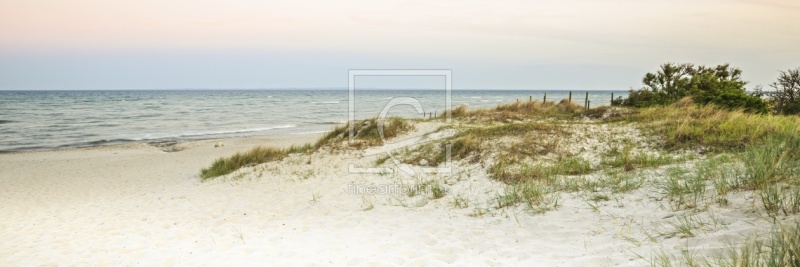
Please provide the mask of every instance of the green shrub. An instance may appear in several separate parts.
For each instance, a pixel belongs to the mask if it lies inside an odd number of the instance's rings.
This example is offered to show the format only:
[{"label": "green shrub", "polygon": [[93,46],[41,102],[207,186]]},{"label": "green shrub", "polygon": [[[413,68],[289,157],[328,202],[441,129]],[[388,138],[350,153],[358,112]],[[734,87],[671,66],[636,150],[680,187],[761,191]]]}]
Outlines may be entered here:
[{"label": "green shrub", "polygon": [[747,83],[741,80],[741,70],[733,68],[726,64],[711,68],[703,66],[696,67],[691,64],[679,64],[668,63],[662,65],[657,73],[647,73],[642,81],[645,87],[639,90],[631,90],[628,98],[616,100],[613,104],[635,107],[666,106],[690,95],[698,104],[712,104],[732,110],[739,109],[755,113],[765,113],[769,110],[767,104],[759,97],[747,94],[744,87]]}]

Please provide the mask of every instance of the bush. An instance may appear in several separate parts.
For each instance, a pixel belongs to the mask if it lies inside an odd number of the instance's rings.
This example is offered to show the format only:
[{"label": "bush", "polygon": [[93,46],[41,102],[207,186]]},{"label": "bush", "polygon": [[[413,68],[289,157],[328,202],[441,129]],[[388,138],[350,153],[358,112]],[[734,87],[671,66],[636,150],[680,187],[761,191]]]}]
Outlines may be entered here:
[{"label": "bush", "polygon": [[767,104],[757,96],[747,94],[744,87],[747,83],[741,80],[741,70],[733,68],[726,64],[711,68],[703,66],[696,67],[691,64],[679,64],[668,63],[661,65],[660,70],[655,73],[647,73],[642,81],[646,87],[639,90],[631,90],[627,99],[619,99],[614,104],[635,107],[664,106],[676,102],[684,97],[691,96],[697,104],[713,104],[730,109],[742,109],[749,112],[758,113],[764,113],[768,111]]}]

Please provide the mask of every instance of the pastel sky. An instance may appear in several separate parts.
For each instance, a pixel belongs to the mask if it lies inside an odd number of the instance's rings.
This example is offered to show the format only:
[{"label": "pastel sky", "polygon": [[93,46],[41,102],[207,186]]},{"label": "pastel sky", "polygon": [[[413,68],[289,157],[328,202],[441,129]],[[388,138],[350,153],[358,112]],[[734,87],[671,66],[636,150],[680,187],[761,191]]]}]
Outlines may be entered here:
[{"label": "pastel sky", "polygon": [[452,0],[442,1],[350,0],[328,1],[184,0],[157,1],[75,0],[71,1],[41,0],[12,1],[0,0],[0,90],[55,89],[168,89],[191,88],[314,88],[347,87],[347,69],[452,69],[454,88],[551,89],[627,89],[641,86],[641,76],[666,62],[687,62],[709,65],[729,63],[742,69],[751,86],[775,81],[779,70],[800,67],[800,2],[793,0],[582,0],[556,1],[512,0],[502,1]]}]

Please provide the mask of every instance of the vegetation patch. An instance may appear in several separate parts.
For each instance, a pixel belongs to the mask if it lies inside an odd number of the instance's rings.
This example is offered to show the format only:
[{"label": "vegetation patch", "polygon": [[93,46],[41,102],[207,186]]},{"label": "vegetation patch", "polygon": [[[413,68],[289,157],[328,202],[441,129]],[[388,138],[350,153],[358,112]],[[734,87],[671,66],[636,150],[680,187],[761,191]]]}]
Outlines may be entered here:
[{"label": "vegetation patch", "polygon": [[[401,161],[408,164],[418,164],[424,160],[431,166],[436,166],[446,161],[446,147],[450,144],[451,152],[451,159],[456,160],[467,160],[474,163],[494,152],[501,149],[490,149],[495,146],[506,146],[505,154],[521,157],[546,154],[553,151],[557,144],[552,141],[548,142],[541,136],[549,136],[553,139],[568,134],[561,125],[553,123],[527,122],[520,123],[508,123],[496,125],[471,127],[462,131],[442,142],[422,145],[412,150],[406,152]],[[512,143],[504,145],[499,144],[502,139],[506,139]]]},{"label": "vegetation patch", "polygon": [[[201,170],[199,178],[203,181],[223,175],[229,174],[243,167],[249,167],[268,162],[279,161],[294,153],[311,153],[324,146],[341,147],[345,141],[349,141],[349,130],[350,124],[336,127],[333,131],[329,132],[312,145],[308,144],[300,146],[293,146],[288,148],[258,147],[246,152],[241,152],[237,153],[232,156],[220,158],[216,160],[208,167]],[[371,146],[382,144],[384,139],[390,139],[414,129],[413,125],[409,122],[400,118],[392,118],[382,121],[375,118],[356,122],[353,124],[354,128],[354,141],[348,147],[361,149]],[[382,128],[378,126],[383,123]],[[380,129],[382,129],[382,138]]]},{"label": "vegetation patch", "polygon": [[655,167],[674,163],[679,161],[668,155],[642,152],[633,154],[631,146],[625,146],[622,151],[617,150],[613,150],[609,157],[602,160],[602,164],[617,169],[621,169],[627,172],[632,171],[638,168],[644,168]]},{"label": "vegetation patch", "polygon": [[230,157],[220,158],[216,160],[207,168],[202,169],[200,173],[200,178],[204,181],[216,177],[229,174],[243,167],[251,167],[263,163],[282,160],[291,153],[305,153],[313,150],[312,145],[305,145],[303,146],[294,146],[283,149],[268,147],[257,147],[246,152],[239,152]]},{"label": "vegetation patch", "polygon": [[522,163],[512,160],[499,159],[490,167],[489,172],[494,179],[510,184],[519,184],[533,180],[542,181],[552,183],[557,175],[582,175],[590,173],[593,171],[589,162],[581,158],[575,157],[561,159],[551,164],[532,164]]},{"label": "vegetation patch", "polygon": [[[678,256],[661,253],[651,259],[651,266],[712,266],[735,267],[771,267],[800,266],[800,221],[793,224],[780,225],[765,238],[752,237],[739,246],[732,245],[724,252],[711,257],[694,254],[690,251],[684,250],[682,255]],[[693,234],[689,228],[681,228],[680,234],[691,236]]]},{"label": "vegetation patch", "polygon": [[[393,117],[383,120],[376,118],[353,122],[353,128],[354,138],[353,142],[347,144],[350,148],[361,149],[371,146],[381,145],[385,139],[391,139],[414,129],[414,127],[409,121],[396,117]],[[314,147],[317,148],[328,145],[339,146],[345,141],[349,141],[350,127],[350,123],[343,125],[335,128],[326,134],[319,140],[315,143]]]},{"label": "vegetation patch", "polygon": [[[539,117],[568,119],[580,114],[585,111],[583,106],[564,100],[558,103],[535,101],[517,101],[512,103],[499,105],[495,108],[489,109],[469,110],[463,105],[449,111],[452,118],[482,121],[491,121],[504,122],[517,121]],[[446,112],[439,117],[445,118]]]},{"label": "vegetation patch", "polygon": [[703,148],[713,151],[742,151],[747,145],[761,142],[768,136],[781,133],[800,133],[800,117],[792,116],[772,116],[746,113],[740,110],[727,110],[710,105],[696,106],[691,98],[686,98],[670,106],[645,108],[638,113],[629,117],[628,122],[642,122],[645,129],[650,129],[652,133],[663,138],[663,145],[668,149],[691,148]]},{"label": "vegetation patch", "polygon": [[494,208],[499,209],[517,206],[517,205],[522,204],[529,212],[536,214],[542,213],[556,208],[560,199],[559,193],[554,191],[548,186],[536,181],[530,181],[512,186],[508,186],[502,194],[498,194],[494,199]]}]

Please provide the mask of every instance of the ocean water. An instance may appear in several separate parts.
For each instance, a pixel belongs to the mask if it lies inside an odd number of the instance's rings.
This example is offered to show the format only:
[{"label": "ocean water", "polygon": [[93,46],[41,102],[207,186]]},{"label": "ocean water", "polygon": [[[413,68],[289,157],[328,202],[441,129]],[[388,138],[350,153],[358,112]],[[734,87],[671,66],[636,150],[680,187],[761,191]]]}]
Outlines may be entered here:
[{"label": "ocean water", "polygon": [[[296,134],[325,132],[348,120],[350,99],[348,90],[132,90],[128,91],[0,91],[0,152],[53,149],[139,142],[156,143],[260,135]],[[353,100],[356,119],[375,117],[395,98],[412,98],[419,102],[425,113],[440,113],[446,108],[446,95],[443,90],[355,90]],[[526,101],[531,97],[539,101],[547,92],[548,101],[566,99],[569,91],[517,90],[454,90],[451,94],[451,106],[466,105],[470,108],[485,108],[516,101]],[[612,92],[617,96],[627,96],[627,91],[589,91],[590,106],[609,105]],[[410,105],[397,105],[389,109],[388,115],[415,118],[423,117]],[[573,102],[583,103],[585,91],[574,91]]]}]

